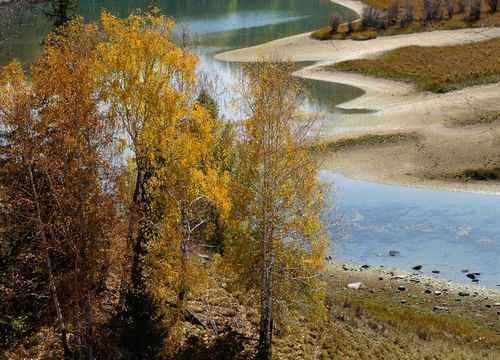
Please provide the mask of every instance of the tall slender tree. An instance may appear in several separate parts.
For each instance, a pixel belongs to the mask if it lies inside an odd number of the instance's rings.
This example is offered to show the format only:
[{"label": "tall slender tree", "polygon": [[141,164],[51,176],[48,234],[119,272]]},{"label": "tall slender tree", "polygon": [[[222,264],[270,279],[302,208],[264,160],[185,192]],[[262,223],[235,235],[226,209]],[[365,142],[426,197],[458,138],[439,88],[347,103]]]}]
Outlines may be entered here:
[{"label": "tall slender tree", "polygon": [[300,84],[291,76],[292,64],[285,62],[262,62],[245,68],[244,97],[248,110],[248,119],[244,124],[243,140],[240,146],[236,175],[237,184],[233,193],[233,225],[238,229],[227,244],[225,253],[228,260],[233,262],[238,284],[256,295],[260,303],[260,313],[258,359],[271,359],[273,329],[277,326],[284,330],[302,315],[308,313],[311,320],[323,315],[323,283],[319,272],[323,266],[326,242],[321,225],[320,216],[322,197],[321,188],[317,182],[317,167],[307,148],[312,140],[313,123],[312,118],[299,118],[298,105],[301,94]]}]

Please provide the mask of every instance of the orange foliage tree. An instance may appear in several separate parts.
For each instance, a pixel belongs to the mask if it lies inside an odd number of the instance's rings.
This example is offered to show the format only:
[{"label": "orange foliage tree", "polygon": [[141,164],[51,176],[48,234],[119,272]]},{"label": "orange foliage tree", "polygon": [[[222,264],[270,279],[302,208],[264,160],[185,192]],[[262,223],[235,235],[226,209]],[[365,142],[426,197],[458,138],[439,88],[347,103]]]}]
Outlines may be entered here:
[{"label": "orange foliage tree", "polygon": [[[73,352],[85,351],[87,358],[93,358],[94,328],[93,313],[106,286],[111,242],[117,234],[118,215],[115,206],[111,160],[114,132],[102,116],[97,104],[97,82],[94,71],[98,29],[94,26],[86,26],[78,19],[47,38],[43,54],[31,68],[29,82],[19,63],[14,62],[3,69],[0,84],[0,127],[3,131],[0,157],[2,162],[1,181],[5,196],[1,200],[2,240],[8,241],[15,253],[10,254],[18,261],[32,261],[31,271],[43,273],[49,285],[52,311],[48,302],[36,309],[43,314],[55,313],[65,357],[70,358]],[[69,330],[73,335],[70,340],[66,335]]]}]

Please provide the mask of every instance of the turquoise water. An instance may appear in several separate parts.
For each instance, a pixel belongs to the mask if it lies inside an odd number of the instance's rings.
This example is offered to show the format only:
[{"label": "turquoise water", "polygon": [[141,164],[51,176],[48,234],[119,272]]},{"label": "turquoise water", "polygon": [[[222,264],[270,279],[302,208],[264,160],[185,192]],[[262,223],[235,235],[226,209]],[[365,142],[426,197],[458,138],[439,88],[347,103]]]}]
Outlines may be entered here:
[{"label": "turquoise water", "polygon": [[[220,106],[228,117],[236,117],[233,104],[235,99],[231,96],[237,83],[240,68],[238,64],[221,63],[212,57],[218,52],[249,46],[284,37],[309,31],[327,24],[332,13],[338,14],[340,18],[347,20],[356,17],[353,12],[343,7],[334,4],[329,0],[160,0],[152,3],[178,23],[177,32],[181,29],[187,29],[191,35],[194,49],[200,60],[199,70],[217,81]],[[40,43],[51,27],[43,15],[40,6],[29,12],[22,15],[25,25],[20,25],[16,32],[18,36],[12,38],[3,46],[0,55],[0,63],[4,63],[14,56],[25,62],[32,61],[40,51]],[[356,88],[343,85],[312,81],[305,81],[312,96],[306,105],[308,110],[333,111],[336,105],[359,96],[364,92]],[[135,9],[148,7],[151,1],[138,0],[132,1],[106,1],[80,0],[79,13],[88,20],[98,20],[101,10],[106,9],[117,15],[126,16]]]},{"label": "turquoise water", "polygon": [[[469,282],[460,270],[465,269],[481,273],[481,284],[493,287],[500,283],[500,267],[496,264],[500,258],[500,233],[497,221],[500,214],[500,197],[382,185],[353,180],[328,172],[322,172],[322,179],[336,183],[336,197],[329,200],[333,208],[324,214],[330,221],[340,219],[339,224],[329,226],[332,233],[332,250],[340,261],[399,267],[408,270],[416,264],[422,264],[427,275],[433,270],[440,270],[442,278],[464,282]],[[252,45],[279,38],[308,31],[326,24],[331,13],[335,12],[345,19],[354,18],[354,13],[325,0],[168,0],[155,3],[193,34],[194,51],[200,56],[200,70],[216,78],[219,87],[218,99],[227,116],[234,116],[229,95],[239,73],[240,65],[219,62],[213,59],[215,52]],[[0,63],[14,56],[26,61],[32,60],[40,50],[39,44],[50,27],[39,9],[23,15],[25,24],[14,30],[20,35],[5,43],[0,53]],[[304,105],[309,109],[335,113],[335,105],[360,96],[362,91],[354,87],[315,81],[305,81],[312,98]],[[150,2],[142,1],[87,1],[80,2],[80,12],[88,19],[96,19],[103,7],[124,17],[134,9],[147,6]],[[400,251],[401,257],[388,257],[388,250]]]}]

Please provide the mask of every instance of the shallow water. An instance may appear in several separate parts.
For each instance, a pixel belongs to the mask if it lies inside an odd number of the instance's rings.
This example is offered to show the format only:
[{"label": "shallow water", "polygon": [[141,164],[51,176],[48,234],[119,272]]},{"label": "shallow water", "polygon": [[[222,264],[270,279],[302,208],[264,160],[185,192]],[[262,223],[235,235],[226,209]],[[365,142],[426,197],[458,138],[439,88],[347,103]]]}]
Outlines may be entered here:
[{"label": "shallow water", "polygon": [[[422,264],[427,275],[433,270],[441,270],[440,277],[454,281],[469,282],[460,270],[465,269],[475,272],[481,272],[481,285],[493,286],[500,283],[500,272],[497,263],[500,258],[500,237],[497,222],[500,212],[500,197],[494,196],[451,192],[382,185],[348,179],[342,176],[325,171],[321,175],[323,180],[336,183],[336,199],[329,202],[337,208],[327,212],[325,216],[332,220],[341,217],[340,225],[331,226],[333,240],[332,248],[339,260],[376,265],[393,266],[408,270],[414,265]],[[196,53],[200,56],[200,70],[218,78],[219,91],[218,100],[228,117],[236,116],[230,102],[235,99],[230,95],[239,73],[240,65],[224,63],[214,60],[213,55],[220,51],[253,45],[278,38],[308,31],[326,24],[331,13],[335,12],[345,19],[354,18],[354,13],[327,0],[162,0],[156,3],[167,13],[192,32]],[[39,43],[50,27],[38,9],[34,12],[23,15],[29,25],[21,26],[18,30],[19,36],[10,41],[0,54],[0,64],[13,56],[30,62],[40,50]],[[335,105],[359,97],[363,91],[349,86],[306,80],[312,99],[304,104],[305,109],[313,111],[336,112]],[[87,19],[96,19],[103,7],[124,17],[134,9],[147,6],[150,2],[142,0],[128,1],[103,1],[81,0],[80,11]],[[388,257],[388,250],[396,250],[402,254],[398,257]]]},{"label": "shallow water", "polygon": [[[423,272],[443,279],[466,283],[471,283],[462,271],[466,269],[472,272],[479,272],[480,286],[495,287],[500,283],[500,235],[498,228],[500,213],[500,196],[387,185],[378,184],[350,179],[330,171],[321,171],[321,179],[328,183],[335,183],[336,192],[329,194],[330,204],[335,204],[336,212],[332,209],[325,214],[330,223],[330,229],[333,238],[332,251],[339,261],[399,268],[410,272],[414,265],[423,265]],[[390,250],[398,251],[401,255],[394,257],[388,256]],[[431,274],[432,270],[440,270],[440,275]]]}]

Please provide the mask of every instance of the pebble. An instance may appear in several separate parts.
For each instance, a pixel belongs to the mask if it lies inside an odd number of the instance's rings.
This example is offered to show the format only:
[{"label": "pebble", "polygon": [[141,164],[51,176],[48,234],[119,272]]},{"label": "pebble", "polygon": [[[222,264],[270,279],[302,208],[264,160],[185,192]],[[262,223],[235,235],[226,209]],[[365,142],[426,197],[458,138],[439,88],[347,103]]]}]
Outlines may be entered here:
[{"label": "pebble", "polygon": [[474,280],[476,278],[475,274],[471,273],[467,273],[466,276],[467,277],[470,279]]},{"label": "pebble", "polygon": [[468,269],[464,269],[460,271],[463,273],[467,273],[470,271]]},{"label": "pebble", "polygon": [[463,297],[470,296],[470,293],[462,291],[461,290],[458,294],[458,295]]},{"label": "pebble", "polygon": [[426,289],[424,292],[427,294],[431,294],[433,292],[429,289]]},{"label": "pebble", "polygon": [[442,292],[438,290],[437,289],[434,293],[434,295],[439,296],[443,293]]},{"label": "pebble", "polygon": [[472,279],[472,282],[475,283],[479,283],[479,279]]},{"label": "pebble", "polygon": [[363,269],[367,269],[371,267],[367,264],[365,264],[360,267]]},{"label": "pebble", "polygon": [[405,300],[401,300],[401,304],[403,304],[403,305],[407,303],[407,301]]},{"label": "pebble", "polygon": [[393,257],[401,255],[400,254],[400,252],[395,250],[390,250],[389,252],[389,256]]},{"label": "pebble", "polygon": [[406,287],[404,286],[399,286],[398,289],[398,291],[402,292],[406,290]]},{"label": "pebble", "polygon": [[350,283],[346,286],[350,289],[352,289],[357,290],[361,288],[362,284],[361,282],[356,282],[354,283]]},{"label": "pebble", "polygon": [[433,310],[439,312],[447,312],[448,310],[448,308],[444,306],[434,306]]},{"label": "pebble", "polygon": [[441,273],[440,272],[439,270],[433,270],[432,273],[437,274]]},{"label": "pebble", "polygon": [[417,265],[412,268],[412,269],[417,271],[421,270],[423,266],[421,265]]}]

